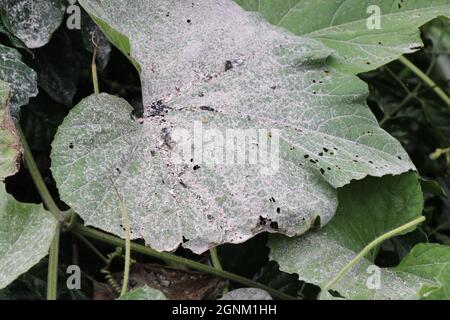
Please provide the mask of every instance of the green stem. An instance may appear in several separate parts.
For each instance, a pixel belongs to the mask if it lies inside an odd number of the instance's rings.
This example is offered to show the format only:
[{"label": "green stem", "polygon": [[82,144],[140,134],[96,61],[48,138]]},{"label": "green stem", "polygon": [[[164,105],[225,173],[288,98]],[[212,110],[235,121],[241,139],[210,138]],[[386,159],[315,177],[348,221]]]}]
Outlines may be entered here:
[{"label": "green stem", "polygon": [[24,158],[32,178],[41,197],[43,201],[46,206],[56,219],[56,220],[62,224],[65,220],[56,204],[53,199],[41,175],[30,149],[22,130],[18,123],[16,126],[24,151]]},{"label": "green stem", "polygon": [[91,66],[92,72],[92,78],[94,90],[95,95],[98,95],[100,93],[99,86],[98,77],[97,66],[96,62],[97,54],[98,44],[95,38],[96,36],[95,32],[92,36],[92,42],[94,46],[94,50],[93,55]]},{"label": "green stem", "polygon": [[[131,242],[131,250],[156,258],[172,262],[189,267],[190,268],[236,282],[249,287],[259,288],[265,290],[274,297],[279,299],[290,300],[297,298],[288,295],[265,285],[259,283],[243,277],[226,271],[216,269],[207,265],[184,258],[173,254],[156,251],[148,247]],[[124,240],[97,230],[91,229],[80,224],[76,224],[72,231],[87,237],[91,238],[111,244],[111,245],[123,247],[125,246]]]},{"label": "green stem", "polygon": [[124,273],[122,287],[121,291],[120,296],[124,295],[127,291],[128,287],[130,269],[131,259],[131,232],[129,220],[126,208],[125,207],[123,201],[120,201],[120,209],[122,213],[123,221],[125,229],[125,234],[126,238],[125,243],[125,258]]},{"label": "green stem", "polygon": [[401,234],[411,228],[425,221],[425,217],[422,216],[410,222],[388,232],[380,236],[367,245],[361,252],[346,265],[345,265],[335,277],[324,286],[322,288],[323,291],[328,291],[346,275],[353,266],[354,266],[363,258],[373,249],[386,240],[397,235]]},{"label": "green stem", "polygon": [[398,59],[402,63],[414,73],[432,89],[447,105],[450,109],[450,99],[442,89],[427,75],[409,60],[406,57],[402,56]]},{"label": "green stem", "polygon": [[59,248],[60,234],[60,224],[57,227],[56,233],[50,247],[49,256],[48,268],[47,287],[47,300],[57,300],[57,291],[58,269]]},{"label": "green stem", "polygon": [[217,249],[218,248],[214,247],[210,249],[210,251],[211,261],[214,268],[218,270],[223,270],[218,254]]},{"label": "green stem", "polygon": [[81,241],[96,255],[106,264],[108,263],[108,259],[95,247],[92,243],[83,236],[81,234],[75,233],[73,234]]},{"label": "green stem", "polygon": [[[223,271],[223,270],[218,253],[217,248],[218,247],[214,247],[209,250],[210,252],[210,256],[212,264],[212,265],[216,270]],[[224,294],[229,292],[228,287],[226,285],[223,291]]]},{"label": "green stem", "polygon": [[431,160],[435,160],[439,159],[442,155],[448,155],[450,152],[450,148],[446,148],[442,149],[443,148],[438,148],[429,156]]},{"label": "green stem", "polygon": [[127,291],[128,287],[131,259],[131,231],[128,214],[127,210],[121,197],[117,189],[113,180],[111,178],[111,182],[114,188],[119,201],[119,208],[122,215],[123,225],[125,229],[125,261],[123,277],[122,286],[120,296],[124,295]]}]

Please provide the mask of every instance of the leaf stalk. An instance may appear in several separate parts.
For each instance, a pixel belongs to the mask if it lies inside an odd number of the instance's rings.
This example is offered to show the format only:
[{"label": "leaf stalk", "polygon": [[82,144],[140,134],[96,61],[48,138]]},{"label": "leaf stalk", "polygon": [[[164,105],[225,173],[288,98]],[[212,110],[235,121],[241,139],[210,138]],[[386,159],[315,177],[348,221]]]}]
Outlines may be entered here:
[{"label": "leaf stalk", "polygon": [[395,236],[399,235],[423,222],[427,219],[423,216],[420,217],[409,222],[382,235],[377,238],[368,244],[363,250],[341,269],[339,273],[330,281],[323,286],[322,289],[324,291],[328,291],[331,289],[363,258],[373,249],[379,245],[386,240]]},{"label": "leaf stalk", "polygon": [[450,109],[450,98],[432,79],[408,59],[404,56],[400,56],[399,61],[402,63],[415,74],[424,82],[446,103],[447,107],[449,107]]},{"label": "leaf stalk", "polygon": [[60,226],[58,223],[56,232],[53,240],[50,247],[49,256],[48,268],[47,283],[47,300],[57,300],[57,294],[58,272],[59,249],[60,235]]},{"label": "leaf stalk", "polygon": [[[131,242],[131,250],[152,257],[167,261],[171,261],[177,264],[184,265],[195,270],[211,274],[224,279],[230,280],[243,285],[262,289],[266,291],[275,298],[286,300],[294,300],[296,298],[279,291],[270,287],[246,278],[223,270],[219,270],[204,264],[182,257],[172,254],[163,252],[159,252],[148,247]],[[89,228],[77,223],[72,230],[74,232],[89,238],[95,239],[116,246],[125,247],[125,241],[112,235],[96,230]]]}]

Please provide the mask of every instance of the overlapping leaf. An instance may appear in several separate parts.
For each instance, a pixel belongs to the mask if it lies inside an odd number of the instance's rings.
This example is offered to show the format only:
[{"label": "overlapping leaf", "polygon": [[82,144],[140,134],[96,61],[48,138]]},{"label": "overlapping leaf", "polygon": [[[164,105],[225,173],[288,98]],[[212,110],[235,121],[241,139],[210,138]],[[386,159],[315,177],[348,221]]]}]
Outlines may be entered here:
[{"label": "overlapping leaf", "polygon": [[[440,16],[450,17],[450,0],[296,0],[235,0],[247,10],[258,11],[268,19],[271,23],[285,28],[298,35],[318,40],[336,51],[331,58],[330,63],[337,68],[355,73],[359,73],[375,69],[397,58],[402,54],[417,51],[422,45],[418,28],[434,18]],[[378,14],[380,23],[376,21]]]},{"label": "overlapping leaf", "polygon": [[37,83],[37,74],[23,62],[21,54],[15,49],[0,45],[0,79],[8,84],[11,89],[11,95],[9,103],[10,112],[12,116],[17,118],[19,116],[20,106],[25,105],[28,103],[30,97],[34,97],[38,94]]},{"label": "overlapping leaf", "polygon": [[[339,207],[335,218],[321,230],[293,239],[273,236],[269,244],[271,248],[271,258],[279,263],[282,271],[299,274],[300,279],[323,287],[358,253],[375,238],[420,216],[423,205],[423,199],[419,184],[413,174],[406,174],[399,177],[390,177],[365,179],[345,187],[339,191]],[[345,298],[356,299],[392,299],[445,298],[450,282],[447,275],[450,264],[450,247],[428,244],[420,244],[415,247],[396,268],[380,269],[379,286],[370,279],[377,270],[374,266],[375,251],[351,269],[349,273],[331,288]],[[324,293],[323,297],[332,297]]]},{"label": "overlapping leaf", "polygon": [[1,0],[0,3],[2,11],[2,20],[6,28],[26,45],[30,49],[42,47],[49,42],[52,34],[60,25],[63,20],[65,6],[63,0]]},{"label": "overlapping leaf", "polygon": [[[128,210],[134,238],[144,238],[151,247],[160,250],[173,250],[181,243],[197,252],[203,252],[211,246],[227,242],[236,243],[244,241],[263,231],[279,232],[290,235],[302,234],[316,222],[327,223],[334,215],[337,203],[336,188],[369,175],[399,174],[414,168],[399,143],[378,127],[376,120],[364,103],[368,88],[356,77],[335,72],[324,64],[331,51],[316,41],[297,37],[270,25],[257,15],[246,12],[233,2],[205,0],[197,4],[180,1],[112,1],[80,1],[85,9],[97,19],[108,23],[110,29],[129,38],[132,56],[141,67],[145,118],[137,121],[130,117],[131,107],[123,100],[104,94],[87,98],[74,108],[61,126],[53,144],[52,169],[63,199],[74,208],[87,224],[123,236],[119,201],[123,201]],[[173,157],[181,145],[177,133],[180,128],[191,138],[194,133],[194,124],[226,134],[227,130],[266,129],[263,143],[270,145],[275,139],[269,132],[280,132],[279,147],[270,150],[268,161],[279,159],[279,169],[267,170],[268,164],[263,161],[253,165],[242,163],[208,165],[196,154],[189,163],[176,164]],[[245,152],[245,146],[238,145],[236,150]],[[208,148],[208,140],[203,143]]]},{"label": "overlapping leaf", "polygon": [[0,289],[5,287],[19,276],[27,271],[47,255],[52,240],[55,233],[57,222],[50,213],[43,209],[42,205],[27,204],[23,204],[16,201],[11,195],[7,194],[4,184],[0,183]]},{"label": "overlapping leaf", "polygon": [[3,181],[7,177],[12,175],[18,171],[19,145],[18,137],[15,132],[13,124],[9,114],[8,105],[10,94],[10,90],[7,84],[0,80],[0,130],[0,181]]}]

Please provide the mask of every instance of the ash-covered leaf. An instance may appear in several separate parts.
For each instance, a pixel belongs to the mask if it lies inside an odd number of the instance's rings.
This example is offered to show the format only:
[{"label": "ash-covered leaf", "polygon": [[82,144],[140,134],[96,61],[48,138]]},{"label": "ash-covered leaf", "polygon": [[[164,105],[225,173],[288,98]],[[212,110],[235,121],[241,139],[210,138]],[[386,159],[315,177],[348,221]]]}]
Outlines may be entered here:
[{"label": "ash-covered leaf", "polygon": [[355,74],[375,69],[396,59],[403,54],[415,52],[423,46],[420,36],[419,28],[429,21],[439,16],[450,17],[450,0],[306,0],[234,0],[246,9],[259,12],[273,24],[287,29],[295,34],[321,41],[328,47],[335,50],[329,62],[335,67]]},{"label": "ash-covered leaf", "polygon": [[42,47],[49,42],[53,33],[60,25],[63,20],[64,16],[65,5],[63,0],[1,0],[0,3],[2,11],[2,20],[6,28],[26,45],[30,49]]},{"label": "ash-covered leaf", "polygon": [[[271,259],[278,262],[281,270],[291,273],[297,273],[301,280],[323,287],[327,283],[370,242],[379,236],[420,216],[423,206],[423,198],[418,181],[412,173],[396,177],[386,177],[379,179],[370,178],[354,183],[339,190],[339,207],[335,218],[321,230],[292,239],[276,236],[270,237]],[[375,250],[351,269],[347,275],[334,285],[331,289],[342,297],[352,299],[414,299],[444,296],[450,282],[446,274],[450,263],[450,247],[427,244],[417,244],[402,261],[398,267],[380,269],[374,265]],[[322,292],[321,298],[331,297],[328,293]],[[379,278],[374,273],[379,272]]]},{"label": "ash-covered leaf", "polygon": [[4,184],[0,183],[0,289],[4,288],[19,276],[27,271],[47,255],[50,245],[55,233],[57,222],[49,212],[43,209],[42,205],[24,204],[17,202],[11,195],[7,194]]},{"label": "ash-covered leaf", "polygon": [[[269,24],[256,14],[246,12],[231,1],[205,0],[198,4],[182,1],[104,1],[84,1],[80,2],[90,14],[108,22],[113,28],[129,38],[133,57],[140,65],[143,88],[144,118],[136,120],[131,117],[131,108],[124,100],[105,94],[88,97],[73,109],[60,128],[53,144],[52,168],[62,199],[78,212],[87,223],[123,237],[119,204],[121,198],[129,211],[133,238],[144,238],[148,245],[158,250],[172,250],[182,244],[196,252],[203,252],[212,246],[224,243],[240,243],[264,231],[277,232],[292,236],[301,234],[318,222],[324,225],[333,217],[337,204],[336,189],[368,175],[377,176],[401,173],[415,169],[400,144],[379,127],[375,118],[366,105],[367,86],[356,77],[338,73],[324,63],[332,52],[317,41],[295,36]],[[279,146],[268,150],[267,162],[261,161],[255,164],[222,162],[211,165],[203,162],[203,157],[196,155],[187,163],[176,163],[174,155],[183,145],[178,134],[180,130],[190,137],[194,137],[195,125],[226,135],[228,130],[262,130],[263,144]],[[246,150],[246,146],[239,145],[229,151],[233,155]],[[198,143],[208,145],[205,140],[195,142],[193,148]],[[270,166],[279,160],[279,166]]]},{"label": "ash-covered leaf", "polygon": [[227,293],[221,298],[218,300],[261,300],[259,301],[266,300],[273,300],[269,293],[268,293],[264,290],[256,288],[239,288],[241,289],[236,289]]},{"label": "ash-covered leaf", "polygon": [[11,43],[11,45],[17,48],[27,49],[26,45],[19,39],[12,34],[4,25],[2,21],[0,21],[0,33],[6,35]]},{"label": "ash-covered leaf", "polygon": [[0,80],[0,152],[0,181],[1,181],[17,172],[19,167],[20,149],[20,142],[15,130],[15,128],[9,113],[8,104],[11,92],[9,86],[4,82]]},{"label": "ash-covered leaf", "polygon": [[9,107],[12,117],[18,118],[20,113],[20,107],[27,104],[30,97],[34,97],[38,94],[37,83],[37,75],[35,71],[22,62],[22,55],[15,49],[0,45],[0,79],[8,84],[11,89],[11,96],[9,102]]}]

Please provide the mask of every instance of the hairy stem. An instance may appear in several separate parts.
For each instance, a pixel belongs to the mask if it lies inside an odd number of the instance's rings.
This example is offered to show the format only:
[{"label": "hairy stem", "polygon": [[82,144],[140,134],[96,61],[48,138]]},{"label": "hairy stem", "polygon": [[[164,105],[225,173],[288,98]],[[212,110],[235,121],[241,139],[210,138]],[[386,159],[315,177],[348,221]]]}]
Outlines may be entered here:
[{"label": "hairy stem", "polygon": [[330,281],[324,286],[322,288],[323,291],[328,291],[346,275],[350,270],[353,267],[373,249],[379,245],[386,240],[397,235],[401,234],[411,228],[425,221],[425,217],[423,216],[418,218],[397,228],[390,231],[380,236],[367,245],[360,253],[341,269],[339,273]]},{"label": "hairy stem", "polygon": [[59,253],[60,229],[60,224],[57,227],[56,233],[50,247],[49,256],[48,268],[47,285],[47,300],[56,300],[57,298],[58,267]]},{"label": "hairy stem", "polygon": [[[168,253],[159,252],[148,247],[131,242],[131,250],[149,256],[167,261],[171,261],[178,264],[186,266],[190,268],[236,282],[249,287],[253,287],[262,289],[266,291],[274,297],[279,299],[288,300],[297,299],[295,298],[272,288],[246,278],[226,271],[216,269],[207,265]],[[121,239],[106,233],[86,227],[80,224],[76,224],[72,230],[72,231],[87,237],[95,239],[116,246],[125,247],[125,241]]]},{"label": "hairy stem", "polygon": [[402,63],[421,79],[423,81],[445,102],[450,109],[450,97],[446,95],[446,93],[427,75],[409,60],[404,56],[400,56],[399,61]]}]

